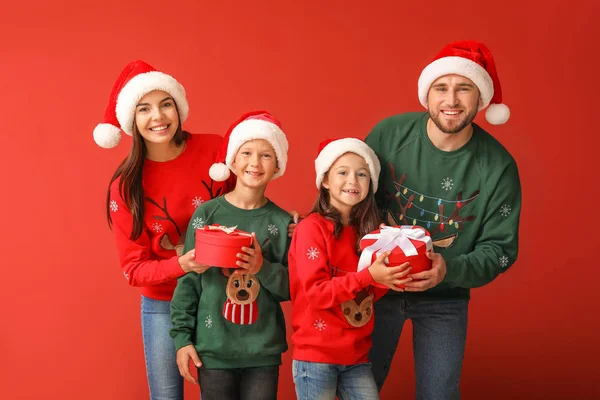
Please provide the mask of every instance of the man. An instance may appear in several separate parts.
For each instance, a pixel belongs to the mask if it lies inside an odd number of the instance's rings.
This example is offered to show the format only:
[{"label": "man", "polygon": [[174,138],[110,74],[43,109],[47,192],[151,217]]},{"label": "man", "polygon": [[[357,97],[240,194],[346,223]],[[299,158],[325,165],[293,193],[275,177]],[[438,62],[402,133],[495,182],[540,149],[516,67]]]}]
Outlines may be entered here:
[{"label": "man", "polygon": [[396,115],[378,123],[365,140],[378,154],[382,167],[377,198],[389,225],[419,225],[430,231],[434,244],[434,252],[428,255],[432,260],[432,270],[412,274],[413,281],[406,285],[406,292],[391,292],[375,304],[375,325],[370,359],[379,389],[383,386],[406,319],[412,319],[416,383],[416,398],[421,399],[460,399],[459,384],[466,339],[469,290],[489,283],[513,264],[518,253],[518,230],[521,201],[521,190],[516,162],[502,145],[473,121],[478,111],[488,107],[485,118],[492,124],[505,124],[510,114],[508,108],[502,104],[501,90],[492,55],[482,42],[462,41],[448,44],[423,71],[418,82],[419,100],[428,112]]}]

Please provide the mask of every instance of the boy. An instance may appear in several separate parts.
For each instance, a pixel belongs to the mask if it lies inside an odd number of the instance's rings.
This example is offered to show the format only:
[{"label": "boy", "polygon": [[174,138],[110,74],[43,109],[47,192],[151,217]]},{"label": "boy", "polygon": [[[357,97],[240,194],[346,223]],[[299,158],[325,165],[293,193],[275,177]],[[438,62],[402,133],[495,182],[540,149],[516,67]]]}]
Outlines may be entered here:
[{"label": "boy", "polygon": [[237,176],[235,190],[200,205],[192,217],[187,233],[184,252],[195,248],[195,230],[211,223],[253,232],[253,248],[243,247],[238,255],[238,270],[206,266],[205,272],[188,274],[180,278],[171,303],[171,318],[173,325],[170,333],[175,342],[180,373],[189,381],[197,383],[189,371],[190,359],[197,366],[202,399],[276,399],[281,354],[287,350],[284,315],[278,302],[289,300],[289,286],[287,264],[288,239],[287,228],[291,221],[290,215],[266,198],[264,194],[269,181],[283,175],[286,167],[288,144],[279,122],[266,112],[260,111],[245,114],[233,124],[227,133],[222,148],[217,156],[220,161],[211,167],[210,174],[215,181],[226,181],[231,169]]}]

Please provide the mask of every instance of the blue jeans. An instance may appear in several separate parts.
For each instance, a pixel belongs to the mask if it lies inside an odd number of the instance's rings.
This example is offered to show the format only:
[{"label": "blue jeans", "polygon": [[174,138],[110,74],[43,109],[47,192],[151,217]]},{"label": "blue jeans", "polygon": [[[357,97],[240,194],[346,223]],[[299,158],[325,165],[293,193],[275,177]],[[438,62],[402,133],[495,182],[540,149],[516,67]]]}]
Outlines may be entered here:
[{"label": "blue jeans", "polygon": [[380,299],[374,306],[375,323],[372,336],[373,344],[369,355],[375,380],[379,389],[383,386],[399,341],[404,322],[411,318],[413,325],[413,345],[416,381],[416,399],[460,399],[459,383],[466,341],[468,313],[468,300],[405,300],[398,296],[388,295]]},{"label": "blue jeans", "polygon": [[198,374],[202,400],[276,400],[277,396],[279,372],[279,365],[272,366],[232,369],[207,369],[203,367],[198,369]]},{"label": "blue jeans", "polygon": [[369,363],[365,363],[346,366],[342,365],[321,363],[293,360],[292,369],[292,373],[298,400],[334,400],[337,395],[340,400],[379,400],[378,392]]},{"label": "blue jeans", "polygon": [[152,299],[142,296],[141,301],[141,314],[143,341],[147,376],[151,400],[183,400],[183,379],[180,375],[176,361],[176,351],[173,339],[168,335],[171,327],[170,310],[170,302]]}]

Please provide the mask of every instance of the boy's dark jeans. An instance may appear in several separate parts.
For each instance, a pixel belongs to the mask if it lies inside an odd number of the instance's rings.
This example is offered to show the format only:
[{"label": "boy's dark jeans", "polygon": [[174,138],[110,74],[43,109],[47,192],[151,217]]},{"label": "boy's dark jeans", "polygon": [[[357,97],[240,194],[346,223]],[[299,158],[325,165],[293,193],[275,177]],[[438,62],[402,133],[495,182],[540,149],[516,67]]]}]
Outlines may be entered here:
[{"label": "boy's dark jeans", "polygon": [[279,369],[279,365],[274,366],[233,369],[206,369],[202,367],[198,369],[199,382],[202,400],[276,400],[277,396]]}]

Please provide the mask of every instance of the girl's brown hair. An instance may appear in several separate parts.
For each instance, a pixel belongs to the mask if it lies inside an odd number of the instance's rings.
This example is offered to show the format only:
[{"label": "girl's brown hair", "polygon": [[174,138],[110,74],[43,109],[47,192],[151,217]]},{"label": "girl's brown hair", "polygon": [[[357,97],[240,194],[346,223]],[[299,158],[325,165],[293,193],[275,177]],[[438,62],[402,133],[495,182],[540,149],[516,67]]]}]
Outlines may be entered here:
[{"label": "girl's brown hair", "polygon": [[[353,227],[357,235],[356,252],[360,253],[360,239],[365,235],[379,228],[381,221],[380,215],[375,200],[371,182],[367,196],[359,203],[353,206],[350,213],[349,225]],[[334,238],[339,239],[343,229],[343,224],[340,212],[330,204],[330,195],[328,189],[321,185],[318,196],[310,213],[316,212],[330,220],[334,223]],[[329,171],[324,175],[324,180],[328,177]]]},{"label": "girl's brown hair", "polygon": [[[123,161],[116,170],[109,183],[106,199],[106,213],[108,224],[112,229],[112,221],[110,209],[110,201],[111,187],[114,181],[120,177],[119,186],[119,193],[126,206],[132,215],[133,219],[130,240],[137,240],[141,235],[143,228],[144,220],[144,193],[142,185],[142,174],[144,162],[147,154],[146,144],[139,131],[136,123],[134,121],[132,139],[132,147],[129,155]],[[177,147],[181,146],[188,139],[190,134],[182,129],[180,120],[179,119],[178,127],[172,140]],[[178,119],[179,117],[179,112],[177,108]]]}]

